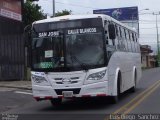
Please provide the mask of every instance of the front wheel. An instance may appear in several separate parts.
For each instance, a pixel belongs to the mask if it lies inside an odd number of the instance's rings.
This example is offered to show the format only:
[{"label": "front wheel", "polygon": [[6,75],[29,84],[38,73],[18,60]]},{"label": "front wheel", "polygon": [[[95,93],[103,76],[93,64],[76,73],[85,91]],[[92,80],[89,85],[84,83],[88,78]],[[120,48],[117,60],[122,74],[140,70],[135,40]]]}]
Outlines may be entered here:
[{"label": "front wheel", "polygon": [[118,103],[119,99],[119,95],[115,96],[112,96],[111,99],[111,104],[115,104]]},{"label": "front wheel", "polygon": [[62,101],[62,98],[54,98],[56,99],[51,99],[50,101],[53,106],[56,106],[61,105]]}]

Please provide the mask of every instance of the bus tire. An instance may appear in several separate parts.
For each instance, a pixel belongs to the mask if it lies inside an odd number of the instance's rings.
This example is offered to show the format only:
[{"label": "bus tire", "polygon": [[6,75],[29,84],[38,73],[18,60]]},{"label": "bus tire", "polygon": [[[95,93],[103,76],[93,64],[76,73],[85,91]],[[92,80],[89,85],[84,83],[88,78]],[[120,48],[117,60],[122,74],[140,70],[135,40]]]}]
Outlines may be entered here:
[{"label": "bus tire", "polygon": [[130,92],[132,93],[136,92],[136,86],[137,74],[135,69],[134,81],[134,85],[131,89],[130,87]]},{"label": "bus tire", "polygon": [[111,101],[112,104],[114,104],[118,103],[119,100],[118,96],[112,96]]},{"label": "bus tire", "polygon": [[55,99],[51,99],[50,101],[52,105],[53,106],[57,106],[61,105],[62,101],[62,98],[53,98]]},{"label": "bus tire", "polygon": [[118,76],[118,77],[117,81],[118,79],[117,84],[117,96],[112,96],[111,101],[112,104],[114,104],[118,103],[120,95],[120,87],[121,83],[120,85],[121,81],[121,73],[119,71]]}]

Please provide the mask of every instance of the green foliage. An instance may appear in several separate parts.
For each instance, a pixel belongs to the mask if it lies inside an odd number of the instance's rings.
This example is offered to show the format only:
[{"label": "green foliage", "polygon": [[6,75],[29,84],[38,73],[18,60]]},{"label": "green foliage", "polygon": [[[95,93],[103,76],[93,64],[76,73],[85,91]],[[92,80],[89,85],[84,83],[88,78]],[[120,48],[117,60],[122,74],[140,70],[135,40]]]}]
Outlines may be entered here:
[{"label": "green foliage", "polygon": [[58,16],[69,15],[73,12],[70,10],[65,10],[67,9],[63,10],[61,12],[59,11],[55,14],[56,18]]},{"label": "green foliage", "polygon": [[42,11],[40,6],[36,4],[35,4],[29,0],[27,0],[25,4],[24,2],[23,18],[23,21],[25,26],[33,23],[34,21],[44,19],[45,17],[46,16],[42,13],[44,12]]}]

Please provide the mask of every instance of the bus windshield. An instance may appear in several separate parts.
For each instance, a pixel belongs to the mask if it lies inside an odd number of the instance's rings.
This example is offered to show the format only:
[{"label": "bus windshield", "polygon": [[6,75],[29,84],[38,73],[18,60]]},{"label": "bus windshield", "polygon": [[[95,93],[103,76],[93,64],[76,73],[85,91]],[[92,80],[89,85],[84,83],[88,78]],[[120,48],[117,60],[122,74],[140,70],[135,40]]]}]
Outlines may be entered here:
[{"label": "bus windshield", "polygon": [[79,62],[83,64],[92,66],[96,65],[100,65],[104,64],[104,59],[103,44],[102,33],[91,33],[89,34],[82,34],[70,35],[66,35],[66,62],[67,66],[71,67],[74,66],[79,66],[79,63],[74,59],[76,58]]},{"label": "bus windshield", "polygon": [[[97,26],[89,27],[90,26],[82,28],[68,28],[56,30],[44,31],[36,29],[33,30],[32,39],[32,68],[33,70],[42,71],[69,71],[80,70],[89,69],[93,68],[104,67],[105,63],[105,52],[103,34],[103,30],[102,26],[98,27]],[[65,25],[64,22],[63,25]]]},{"label": "bus windshield", "polygon": [[40,69],[47,69],[52,68],[61,67],[61,64],[60,63],[62,59],[62,41],[61,37],[47,37],[43,38],[33,38],[32,43],[32,58],[33,68]]}]

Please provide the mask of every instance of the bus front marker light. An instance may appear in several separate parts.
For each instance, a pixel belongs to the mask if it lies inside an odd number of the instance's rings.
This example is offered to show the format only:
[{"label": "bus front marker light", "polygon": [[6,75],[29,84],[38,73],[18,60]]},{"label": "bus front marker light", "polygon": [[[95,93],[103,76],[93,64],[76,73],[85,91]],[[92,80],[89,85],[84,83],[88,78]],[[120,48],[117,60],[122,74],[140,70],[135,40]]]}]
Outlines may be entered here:
[{"label": "bus front marker light", "polygon": [[96,73],[94,73],[88,76],[87,80],[99,80],[103,78],[105,76],[106,70],[101,71]]}]

